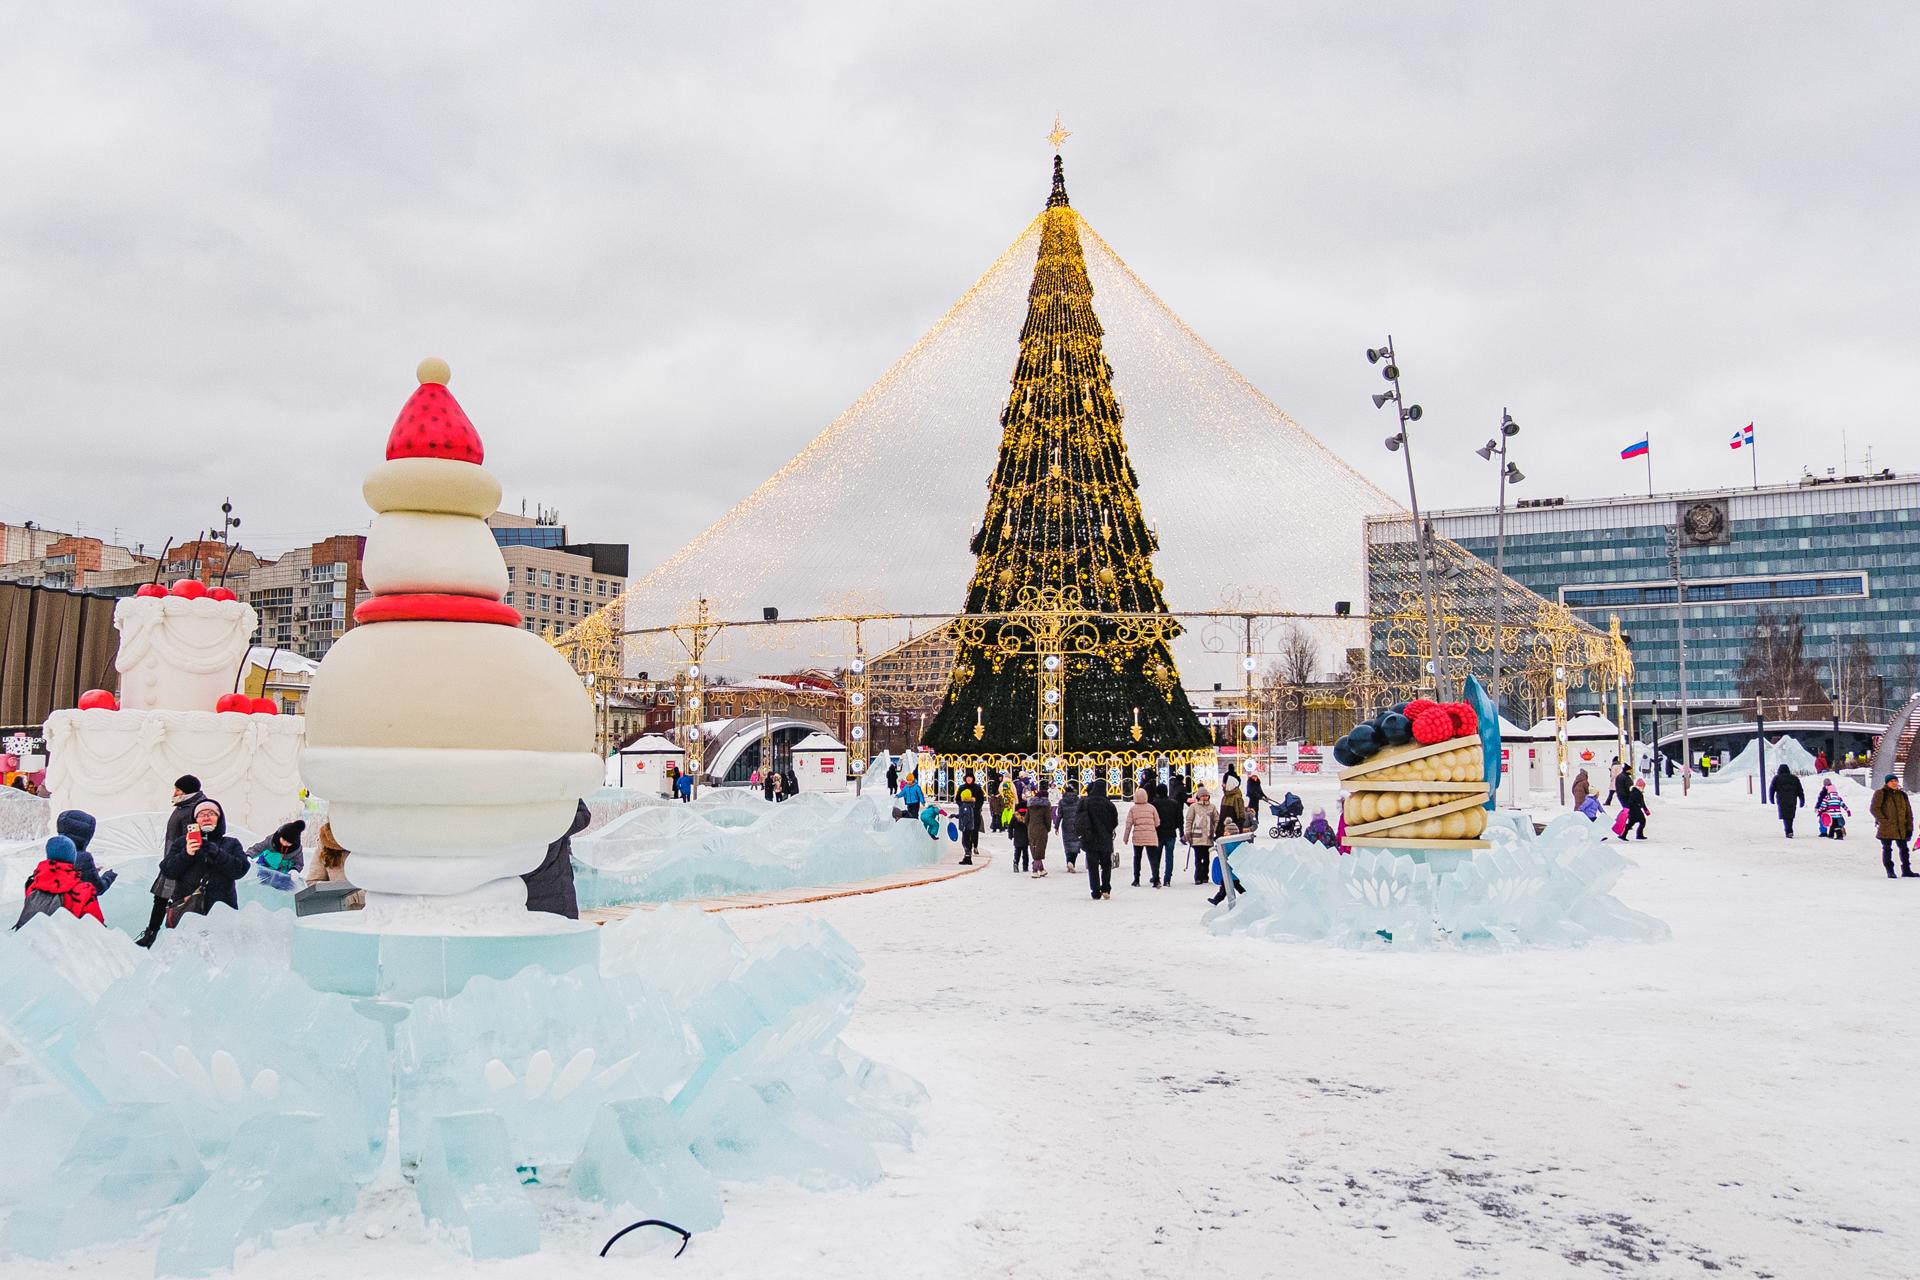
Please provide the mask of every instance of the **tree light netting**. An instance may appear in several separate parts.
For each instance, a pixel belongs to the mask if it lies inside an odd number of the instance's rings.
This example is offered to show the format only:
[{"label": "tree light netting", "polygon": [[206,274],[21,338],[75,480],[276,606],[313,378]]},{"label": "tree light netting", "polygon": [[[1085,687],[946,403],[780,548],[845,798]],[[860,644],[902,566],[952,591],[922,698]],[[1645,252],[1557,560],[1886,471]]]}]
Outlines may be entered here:
[{"label": "tree light netting", "polygon": [[[635,581],[624,600],[628,630],[679,622],[699,595],[721,619],[757,619],[771,605],[787,618],[881,612],[952,616],[962,608],[975,561],[968,544],[985,506],[1040,237],[1038,217],[933,328],[801,452],[692,542]],[[1338,599],[1366,609],[1364,517],[1402,509],[1268,400],[1186,326],[1076,213],[1144,515],[1159,537],[1154,563],[1174,613],[1230,607],[1329,614]],[[839,664],[851,650],[849,629],[838,626],[731,629],[709,659],[735,669]],[[1201,678],[1239,684],[1240,641],[1225,629],[1190,624],[1174,653],[1189,688]],[[635,636],[628,639],[626,667],[656,673],[685,655],[671,638]],[[1346,646],[1366,643],[1360,627],[1328,623],[1315,627],[1329,669]],[[871,654],[933,623],[866,624],[863,645]]]}]

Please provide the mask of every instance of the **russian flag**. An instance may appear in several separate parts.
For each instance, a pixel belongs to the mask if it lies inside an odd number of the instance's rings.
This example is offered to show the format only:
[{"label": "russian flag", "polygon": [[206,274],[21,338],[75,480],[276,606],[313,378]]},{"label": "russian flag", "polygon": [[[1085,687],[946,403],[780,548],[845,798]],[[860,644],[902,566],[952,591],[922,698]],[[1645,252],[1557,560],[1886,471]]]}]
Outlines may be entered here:
[{"label": "russian flag", "polygon": [[1754,429],[1753,424],[1749,423],[1743,428],[1735,432],[1730,443],[1730,448],[1736,450],[1742,447],[1754,447]]},{"label": "russian flag", "polygon": [[1623,461],[1647,455],[1650,451],[1649,442],[1646,438],[1639,442],[1631,445],[1621,450],[1620,456]]}]

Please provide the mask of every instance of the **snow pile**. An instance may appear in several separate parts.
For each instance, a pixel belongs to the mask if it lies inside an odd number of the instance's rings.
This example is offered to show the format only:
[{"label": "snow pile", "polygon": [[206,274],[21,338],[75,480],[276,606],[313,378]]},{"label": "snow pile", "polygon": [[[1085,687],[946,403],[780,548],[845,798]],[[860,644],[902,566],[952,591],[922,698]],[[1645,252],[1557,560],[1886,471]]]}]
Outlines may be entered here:
[{"label": "snow pile", "polygon": [[893,798],[884,795],[847,798],[808,792],[776,805],[742,789],[716,789],[687,804],[672,803],[636,809],[573,841],[577,891],[581,907],[676,901],[857,881],[928,864],[942,856],[942,843],[929,839],[920,822],[892,819]]},{"label": "snow pile", "polygon": [[1607,844],[1602,827],[1577,814],[1562,814],[1536,838],[1530,820],[1501,813],[1487,831],[1487,849],[1414,853],[1392,849],[1359,849],[1347,856],[1298,839],[1241,848],[1232,861],[1247,890],[1232,908],[1215,906],[1202,918],[1209,931],[1356,948],[1507,950],[1522,947],[1572,947],[1597,939],[1651,942],[1671,937],[1666,924],[1622,905],[1610,892],[1630,862]]},{"label": "snow pile", "polygon": [[[1783,735],[1776,741],[1768,740],[1765,771],[1769,778],[1776,774],[1781,763],[1786,763],[1795,775],[1806,776],[1818,773],[1814,756],[1790,735]],[[1705,780],[1710,782],[1757,777],[1761,771],[1758,744],[1757,740],[1751,742],[1729,762],[1713,771]]]},{"label": "snow pile", "polygon": [[811,921],[745,946],[718,917],[684,909],[642,913],[604,930],[601,967],[556,975],[530,968],[507,980],[475,979],[452,998],[382,1003],[379,1020],[363,1016],[347,997],[312,990],[291,973],[291,916],[254,908],[190,918],[144,955],[122,935],[61,913],[0,938],[0,1032],[23,1050],[34,1078],[9,1092],[0,1127],[36,1139],[14,1147],[12,1176],[0,1183],[0,1255],[46,1256],[158,1229],[158,1273],[199,1274],[232,1266],[237,1252],[291,1226],[323,1223],[351,1212],[370,1181],[413,1169],[423,1214],[477,1258],[534,1252],[543,1226],[520,1171],[573,1194],[540,1202],[560,1226],[595,1204],[616,1225],[661,1216],[697,1232],[720,1224],[719,1182],[788,1179],[809,1187],[867,1186],[881,1175],[875,1143],[909,1144],[923,1091],[912,1079],[859,1057],[839,1040],[862,985],[859,956],[831,927]]}]

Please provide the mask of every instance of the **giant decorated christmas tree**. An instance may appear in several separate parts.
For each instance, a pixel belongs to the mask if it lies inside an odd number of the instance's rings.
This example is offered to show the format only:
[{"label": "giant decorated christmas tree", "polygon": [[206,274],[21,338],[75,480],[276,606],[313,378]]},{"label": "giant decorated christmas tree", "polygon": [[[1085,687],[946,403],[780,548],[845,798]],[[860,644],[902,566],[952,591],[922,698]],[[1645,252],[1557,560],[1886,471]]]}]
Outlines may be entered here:
[{"label": "giant decorated christmas tree", "polygon": [[1142,513],[1082,251],[1077,215],[1070,206],[1057,153],[1012,389],[1001,415],[1003,436],[984,517],[970,547],[978,558],[958,630],[956,664],[943,707],[926,732],[927,744],[943,756],[1035,759],[1048,768],[1204,750],[1211,743],[1181,688],[1168,643],[1179,633],[1151,564],[1156,541]]}]

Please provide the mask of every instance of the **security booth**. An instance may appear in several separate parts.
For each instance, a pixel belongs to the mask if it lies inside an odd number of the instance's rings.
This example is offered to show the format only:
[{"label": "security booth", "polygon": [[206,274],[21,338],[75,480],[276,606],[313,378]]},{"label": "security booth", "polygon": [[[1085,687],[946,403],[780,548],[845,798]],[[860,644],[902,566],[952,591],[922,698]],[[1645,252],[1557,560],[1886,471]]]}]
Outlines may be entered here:
[{"label": "security booth", "polygon": [[1531,802],[1539,745],[1535,742],[1532,732],[1512,722],[1502,715],[1499,720],[1502,760],[1500,781],[1496,793],[1496,805],[1506,808],[1526,808]]},{"label": "security booth", "polygon": [[685,749],[661,735],[647,734],[620,748],[614,759],[609,784],[665,796],[672,796],[672,786],[669,776],[669,764],[677,771],[686,769]]},{"label": "security booth", "polygon": [[792,766],[800,793],[815,792],[841,793],[849,789],[848,770],[849,757],[846,746],[830,736],[814,732],[792,747]]}]

